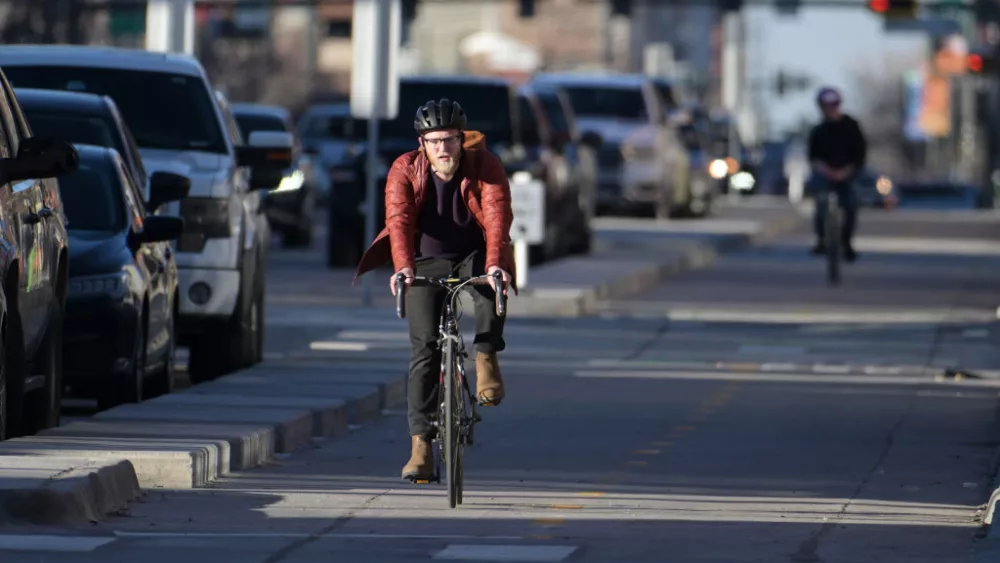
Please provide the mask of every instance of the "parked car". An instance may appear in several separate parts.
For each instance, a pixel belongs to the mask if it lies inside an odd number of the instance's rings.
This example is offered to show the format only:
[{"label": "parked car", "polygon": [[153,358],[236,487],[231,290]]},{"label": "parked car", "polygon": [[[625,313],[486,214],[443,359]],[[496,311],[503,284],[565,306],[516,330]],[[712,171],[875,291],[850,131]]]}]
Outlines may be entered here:
[{"label": "parked car", "polygon": [[130,130],[111,97],[88,93],[24,88],[14,88],[27,119],[36,135],[46,137],[55,136],[73,144],[88,144],[115,149],[124,162],[133,182],[141,188],[147,211],[154,214],[166,200],[159,199],[163,194],[172,193],[170,186],[183,185],[191,186],[188,177],[161,171],[150,176],[143,165],[141,154]]},{"label": "parked car", "polygon": [[551,130],[551,134],[556,146],[562,144],[573,173],[580,185],[580,204],[585,210],[588,222],[596,215],[598,173],[597,157],[601,142],[600,137],[593,133],[586,133],[582,131],[569,99],[565,92],[557,86],[547,86],[543,84],[522,85],[522,89],[529,89],[535,93]]},{"label": "parked car", "polygon": [[[272,228],[282,233],[284,247],[307,247],[312,244],[313,216],[316,210],[317,179],[316,166],[308,155],[303,152],[297,138],[293,148],[291,166],[285,172],[277,188],[267,192],[263,202],[263,208]],[[256,131],[277,131],[296,135],[288,111],[279,106],[261,104],[233,103],[232,111],[243,137],[247,138]]]},{"label": "parked car", "polygon": [[[544,173],[539,154],[529,154],[523,143],[516,89],[503,79],[477,76],[451,76],[420,75],[401,77],[399,85],[399,112],[397,118],[380,123],[377,176],[379,180],[376,205],[378,214],[376,224],[379,230],[384,223],[384,178],[389,166],[399,155],[419,147],[413,125],[413,116],[417,108],[431,99],[447,98],[460,102],[468,117],[467,129],[484,133],[487,148],[501,160],[509,177],[520,171],[535,175]],[[332,266],[353,266],[367,242],[363,241],[367,143],[357,142],[353,153],[335,166],[334,171],[339,177],[354,178],[354,182],[334,182],[329,206],[328,263]],[[560,238],[556,246],[571,247],[572,243],[562,239],[580,237],[577,231],[562,232],[552,228],[547,236]],[[557,218],[573,214],[560,208],[562,200],[556,196],[551,200],[555,206],[546,210],[546,214]],[[363,130],[368,124],[363,120],[358,120],[358,128]],[[578,200],[570,204],[577,208]]]},{"label": "parked car", "polygon": [[601,147],[598,153],[598,208],[604,212],[648,210],[661,218],[672,216],[691,199],[685,196],[691,192],[691,164],[687,152],[682,145],[677,125],[673,123],[662,98],[651,81],[643,75],[622,75],[578,73],[541,73],[533,77],[531,83],[560,86],[567,94],[582,129],[597,134],[601,139]]},{"label": "parked car", "polygon": [[0,47],[0,64],[18,87],[79,91],[107,95],[115,101],[136,140],[146,170],[174,172],[192,179],[190,196],[163,206],[163,213],[184,218],[184,231],[177,243],[175,258],[179,269],[180,284],[177,326],[178,344],[189,348],[189,371],[192,382],[208,380],[261,361],[264,324],[263,301],[267,250],[270,234],[266,219],[259,211],[261,189],[275,189],[291,160],[291,136],[274,132],[254,132],[247,147],[225,103],[213,89],[201,64],[193,56],[104,47],[68,45],[8,45]]},{"label": "parked car", "polygon": [[317,166],[317,174],[325,172],[328,183],[317,181],[317,201],[323,204],[327,204],[332,190],[337,183],[350,183],[356,181],[352,176],[338,177],[335,167],[340,163],[352,157],[357,149],[355,145],[359,141],[364,142],[367,137],[366,124],[351,116],[348,102],[318,103],[309,106],[299,118],[296,128],[304,152],[312,157]]},{"label": "parked car", "polygon": [[4,389],[0,403],[0,438],[29,435],[59,425],[63,387],[62,336],[68,274],[68,242],[59,184],[55,178],[74,171],[78,162],[75,149],[68,143],[34,136],[5,75],[0,71],[0,157],[1,184],[0,195],[0,336],[2,340],[0,366],[0,389]]},{"label": "parked car", "polygon": [[528,160],[533,163],[531,174],[546,184],[545,220],[546,224],[546,236],[542,244],[531,246],[531,262],[540,262],[571,254],[585,253],[590,250],[592,238],[589,211],[592,207],[585,197],[585,193],[593,194],[580,169],[575,146],[570,137],[561,109],[546,111],[543,103],[560,105],[558,90],[524,86],[519,89],[517,97],[519,126]]},{"label": "parked car", "polygon": [[[98,407],[103,409],[168,393],[173,389],[174,369],[175,320],[178,277],[177,265],[167,247],[182,233],[183,220],[177,217],[147,214],[141,192],[116,149],[76,143],[80,159],[79,169],[61,178],[69,241],[69,280],[64,337],[65,382],[74,393],[98,399]],[[187,195],[190,182],[159,188],[156,198],[166,201],[179,200]]]}]

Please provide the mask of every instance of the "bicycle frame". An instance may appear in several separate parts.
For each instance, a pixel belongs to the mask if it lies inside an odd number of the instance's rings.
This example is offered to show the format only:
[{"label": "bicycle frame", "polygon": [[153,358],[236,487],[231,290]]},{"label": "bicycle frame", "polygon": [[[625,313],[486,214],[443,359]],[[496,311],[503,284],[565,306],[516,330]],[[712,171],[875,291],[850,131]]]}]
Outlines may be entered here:
[{"label": "bicycle frame", "polygon": [[[469,386],[464,367],[464,361],[468,356],[459,328],[455,308],[460,291],[467,285],[492,280],[496,288],[496,311],[499,316],[504,316],[506,308],[502,276],[498,271],[493,274],[468,278],[449,277],[445,278],[416,277],[412,282],[439,286],[448,292],[440,316],[437,341],[442,354],[438,391],[440,402],[437,420],[433,422],[436,430],[433,441],[437,446],[437,464],[435,481],[441,482],[441,466],[445,468],[448,480],[448,500],[451,508],[462,503],[463,459],[464,446],[473,444],[473,426],[482,419],[476,412],[476,400]],[[402,319],[405,315],[405,279],[401,273],[395,277],[397,304],[397,316]]]},{"label": "bicycle frame", "polygon": [[[471,437],[471,427],[478,421],[479,416],[476,412],[476,403],[475,398],[469,387],[465,372],[464,361],[469,357],[464,344],[464,339],[458,329],[458,321],[452,308],[451,299],[445,299],[443,310],[440,318],[438,344],[440,350],[445,350],[447,342],[451,341],[454,345],[452,357],[455,379],[470,400],[471,412],[470,422],[463,421],[463,426],[459,431],[469,431],[470,434],[464,434]],[[440,393],[444,393],[446,386],[445,382],[449,358],[442,354],[442,359],[439,382]],[[471,439],[466,443],[471,444]]]}]

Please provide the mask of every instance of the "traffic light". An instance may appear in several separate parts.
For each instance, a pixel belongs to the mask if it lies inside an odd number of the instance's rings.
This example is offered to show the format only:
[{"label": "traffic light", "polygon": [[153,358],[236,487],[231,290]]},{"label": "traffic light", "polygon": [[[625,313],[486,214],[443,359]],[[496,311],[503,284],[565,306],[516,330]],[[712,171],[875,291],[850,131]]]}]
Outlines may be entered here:
[{"label": "traffic light", "polygon": [[632,11],[632,0],[611,0],[611,14],[613,15],[630,16]]},{"label": "traffic light", "polygon": [[535,0],[520,0],[519,15],[522,18],[530,18],[535,16]]},{"label": "traffic light", "polygon": [[401,14],[404,22],[409,22],[415,20],[417,13],[417,6],[418,0],[401,0]]},{"label": "traffic light", "polygon": [[802,0],[773,0],[777,13],[781,15],[797,15],[798,11],[801,6]]},{"label": "traffic light", "polygon": [[978,75],[997,74],[997,64],[995,55],[989,53],[979,52],[973,52],[966,55],[966,68],[969,74]]},{"label": "traffic light", "polygon": [[719,9],[724,12],[737,12],[741,10],[743,4],[743,0],[717,0]]},{"label": "traffic light", "polygon": [[917,16],[918,4],[918,0],[868,0],[868,6],[871,11],[891,19],[915,19]]}]

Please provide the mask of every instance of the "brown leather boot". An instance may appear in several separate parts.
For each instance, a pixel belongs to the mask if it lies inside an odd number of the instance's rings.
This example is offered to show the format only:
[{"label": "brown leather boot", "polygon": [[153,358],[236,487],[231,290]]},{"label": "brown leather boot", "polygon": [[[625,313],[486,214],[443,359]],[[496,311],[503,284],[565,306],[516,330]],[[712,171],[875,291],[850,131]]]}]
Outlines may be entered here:
[{"label": "brown leather boot", "polygon": [[485,353],[477,351],[476,360],[476,395],[480,406],[494,406],[499,405],[505,395],[503,382],[496,353]]},{"label": "brown leather boot", "polygon": [[424,436],[411,436],[411,456],[409,460],[402,470],[402,478],[410,481],[433,479],[435,471],[433,455],[433,450],[430,439]]}]

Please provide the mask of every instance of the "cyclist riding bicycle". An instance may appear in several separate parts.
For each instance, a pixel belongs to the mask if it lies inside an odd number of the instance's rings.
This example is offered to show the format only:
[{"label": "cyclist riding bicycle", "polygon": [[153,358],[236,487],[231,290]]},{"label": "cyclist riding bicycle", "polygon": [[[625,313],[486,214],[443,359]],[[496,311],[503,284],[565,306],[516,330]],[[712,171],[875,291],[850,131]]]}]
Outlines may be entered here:
[{"label": "cyclist riding bicycle", "polygon": [[[410,287],[414,276],[474,276],[501,271],[505,294],[511,285],[514,264],[509,234],[513,217],[510,188],[505,169],[498,158],[487,150],[482,132],[465,130],[468,117],[457,102],[443,99],[427,102],[417,110],[414,123],[420,147],[397,158],[389,170],[385,191],[386,226],[362,257],[358,267],[359,276],[392,260],[395,272],[406,275],[405,299],[411,344],[411,357],[407,396],[408,427],[411,438],[411,457],[402,470],[403,480],[433,479],[435,468],[431,443],[435,433],[431,420],[437,409],[441,356],[438,344],[438,324],[447,290],[421,285]],[[495,288],[488,285],[472,285],[476,322],[476,396],[480,406],[498,405],[506,394],[496,355],[506,347],[503,338],[504,321],[495,311]],[[394,273],[389,288],[396,295]]]},{"label": "cyclist riding bicycle", "polygon": [[809,138],[808,158],[812,166],[812,173],[805,184],[813,193],[815,205],[814,226],[818,244],[810,251],[816,255],[825,255],[824,231],[827,212],[827,195],[830,190],[836,190],[843,213],[842,240],[845,261],[854,261],[857,256],[852,244],[857,221],[858,201],[853,189],[853,183],[865,164],[867,153],[866,140],[858,122],[841,110],[842,99],[838,91],[830,86],[820,89],[817,98],[817,103],[825,119],[811,130]]}]

